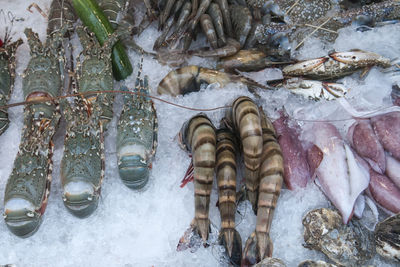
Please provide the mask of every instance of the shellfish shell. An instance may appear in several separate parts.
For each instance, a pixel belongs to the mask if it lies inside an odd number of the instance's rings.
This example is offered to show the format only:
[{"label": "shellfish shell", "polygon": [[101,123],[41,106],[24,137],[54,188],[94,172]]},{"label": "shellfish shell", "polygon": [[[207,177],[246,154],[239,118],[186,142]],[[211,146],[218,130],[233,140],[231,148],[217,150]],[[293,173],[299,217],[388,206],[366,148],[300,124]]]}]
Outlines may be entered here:
[{"label": "shellfish shell", "polygon": [[380,222],[376,227],[374,235],[375,239],[376,250],[379,254],[385,258],[393,260],[400,263],[400,213],[397,214],[392,216]]},{"label": "shellfish shell", "polygon": [[307,260],[302,262],[297,266],[300,267],[337,267],[337,265],[332,264],[324,262],[325,261],[317,261]]},{"label": "shellfish shell", "polygon": [[283,261],[277,258],[271,258],[267,257],[257,264],[253,266],[256,267],[286,267],[286,266]]},{"label": "shellfish shell", "polygon": [[342,224],[342,218],[338,211],[336,211],[324,208],[320,208],[307,213],[302,222],[304,226],[304,233],[305,247],[323,252],[327,257],[338,265],[353,266],[360,266],[368,260],[374,255],[374,246],[372,232],[369,231],[357,221],[353,220],[346,225]]}]

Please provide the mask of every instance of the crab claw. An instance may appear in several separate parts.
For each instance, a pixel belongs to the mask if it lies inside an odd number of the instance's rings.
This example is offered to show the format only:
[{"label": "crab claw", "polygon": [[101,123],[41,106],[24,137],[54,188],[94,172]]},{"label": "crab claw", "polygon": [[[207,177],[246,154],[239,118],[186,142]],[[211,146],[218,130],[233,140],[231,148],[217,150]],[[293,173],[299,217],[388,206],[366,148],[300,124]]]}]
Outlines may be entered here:
[{"label": "crab claw", "polygon": [[358,65],[360,67],[364,67],[368,66],[377,65],[384,67],[388,67],[391,65],[390,60],[390,59],[383,57],[381,55],[371,52],[356,49],[344,52],[335,52],[328,55],[333,59],[342,63]]},{"label": "crab claw", "polygon": [[253,232],[250,236],[246,242],[243,255],[242,262],[241,266],[243,267],[252,266],[267,257],[272,257],[273,245],[268,233]]},{"label": "crab claw", "polygon": [[336,98],[343,97],[347,94],[348,90],[345,86],[342,85],[337,83],[333,83],[323,82],[322,84],[323,88]]},{"label": "crab claw", "polygon": [[312,59],[303,61],[287,66],[282,69],[282,72],[284,76],[291,76],[304,75],[329,60],[329,57],[322,57],[320,58]]},{"label": "crab claw", "polygon": [[222,229],[219,236],[219,241],[220,245],[223,245],[229,258],[231,262],[234,266],[239,266],[242,256],[242,241],[240,235],[236,230],[237,229]]}]

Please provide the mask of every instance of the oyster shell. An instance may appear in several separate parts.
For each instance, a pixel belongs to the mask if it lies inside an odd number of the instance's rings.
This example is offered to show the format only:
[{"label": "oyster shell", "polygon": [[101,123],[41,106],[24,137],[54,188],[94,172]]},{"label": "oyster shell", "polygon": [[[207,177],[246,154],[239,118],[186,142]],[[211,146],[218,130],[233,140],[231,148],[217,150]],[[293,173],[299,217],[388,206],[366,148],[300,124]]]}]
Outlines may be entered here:
[{"label": "oyster shell", "polygon": [[252,267],[286,267],[285,263],[281,260],[277,258],[266,258],[262,260],[262,261]]},{"label": "oyster shell", "polygon": [[388,259],[395,260],[396,262],[400,262],[400,213],[396,214],[398,215],[394,215],[382,221],[376,226],[375,233],[375,239],[376,251],[382,256]]},{"label": "oyster shell", "polygon": [[336,211],[324,208],[309,211],[303,219],[305,247],[323,252],[327,257],[338,265],[353,266],[359,266],[371,258],[375,253],[373,238],[373,234],[364,227],[357,221],[353,220],[346,225],[343,224],[341,215]]},{"label": "oyster shell", "polygon": [[337,267],[336,265],[324,262],[325,261],[317,261],[307,260],[302,262],[297,266],[300,267]]}]

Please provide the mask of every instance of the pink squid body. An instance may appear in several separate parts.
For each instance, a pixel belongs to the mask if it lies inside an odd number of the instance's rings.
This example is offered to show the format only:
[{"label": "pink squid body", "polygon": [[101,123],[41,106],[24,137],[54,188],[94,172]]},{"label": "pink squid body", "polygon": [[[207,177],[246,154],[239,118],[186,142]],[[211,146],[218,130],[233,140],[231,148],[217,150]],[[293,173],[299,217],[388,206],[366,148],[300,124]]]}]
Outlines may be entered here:
[{"label": "pink squid body", "polygon": [[391,156],[387,154],[386,157],[386,166],[387,164],[386,174],[396,186],[400,189],[400,161],[397,160]]},{"label": "pink squid body", "polygon": [[369,121],[370,120],[362,120],[354,123],[350,128],[348,134],[348,139],[350,143],[357,153],[366,160],[375,171],[382,174],[386,171],[386,164],[385,153],[384,149],[374,131]]},{"label": "pink squid body", "polygon": [[387,176],[377,173],[370,169],[370,174],[371,180],[369,185],[369,189],[374,200],[380,205],[384,208],[394,213],[400,212],[400,190]]},{"label": "pink squid body", "polygon": [[294,190],[306,187],[307,183],[310,178],[310,172],[306,156],[306,153],[301,144],[297,130],[288,126],[288,117],[281,112],[281,117],[277,120],[273,122],[276,131],[278,136],[278,142],[281,148],[283,156],[284,164],[284,179],[287,189]]},{"label": "pink squid body", "polygon": [[391,154],[398,160],[400,160],[400,112],[396,111],[397,112],[392,112],[381,115],[376,116],[370,119],[374,130],[384,149]]},{"label": "pink squid body", "polygon": [[310,130],[310,135],[314,146],[309,151],[308,157],[312,165],[315,169],[315,173],[318,178],[321,189],[340,212],[343,218],[345,225],[351,218],[356,200],[361,193],[368,187],[369,181],[369,175],[367,170],[357,161],[353,152],[347,144],[345,144],[336,128],[332,124],[326,123],[315,123]]}]

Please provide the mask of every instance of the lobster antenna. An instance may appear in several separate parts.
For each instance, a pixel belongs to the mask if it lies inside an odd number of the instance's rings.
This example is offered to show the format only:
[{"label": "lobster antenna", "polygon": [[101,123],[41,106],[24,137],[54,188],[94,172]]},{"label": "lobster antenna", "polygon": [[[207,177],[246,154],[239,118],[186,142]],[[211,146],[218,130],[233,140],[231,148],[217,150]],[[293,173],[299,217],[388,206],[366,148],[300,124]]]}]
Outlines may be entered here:
[{"label": "lobster antenna", "polygon": [[45,99],[32,101],[26,101],[0,106],[0,109],[5,109],[18,106],[49,102],[79,96],[84,96],[90,94],[100,94],[109,93],[113,94],[117,93],[126,94],[137,95],[151,98],[159,101],[179,108],[186,109],[194,111],[201,111],[206,112],[229,108],[233,107],[231,105],[221,106],[213,108],[195,108],[182,105],[171,102],[163,99],[159,97],[148,95],[138,92],[127,91],[121,90],[103,90],[101,91],[97,91],[83,92],[79,93],[60,96],[54,97],[49,97]]},{"label": "lobster antenna", "polygon": [[47,19],[48,17],[45,12],[41,9],[39,5],[35,3],[32,3],[28,6],[27,11],[30,11],[28,12],[32,13],[34,12],[30,9],[33,7],[35,7],[35,8],[43,17]]}]

